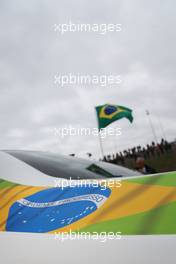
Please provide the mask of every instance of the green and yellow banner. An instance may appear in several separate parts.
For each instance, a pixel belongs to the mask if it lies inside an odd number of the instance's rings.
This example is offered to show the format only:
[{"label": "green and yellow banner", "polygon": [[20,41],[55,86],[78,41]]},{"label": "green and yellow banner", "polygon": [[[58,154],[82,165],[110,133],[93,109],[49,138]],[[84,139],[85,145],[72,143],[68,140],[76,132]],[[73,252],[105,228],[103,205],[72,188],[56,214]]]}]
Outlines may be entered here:
[{"label": "green and yellow banner", "polygon": [[59,187],[42,187],[26,186],[6,181],[2,179],[0,181],[0,231],[22,232],[45,233],[66,232],[70,230],[75,231],[100,232],[121,232],[122,235],[139,235],[144,234],[148,235],[155,234],[176,234],[176,172],[169,173],[152,175],[153,176],[141,176],[128,179],[122,179],[121,184],[113,184],[109,185],[107,180],[106,185],[101,185],[69,186],[63,188]]}]

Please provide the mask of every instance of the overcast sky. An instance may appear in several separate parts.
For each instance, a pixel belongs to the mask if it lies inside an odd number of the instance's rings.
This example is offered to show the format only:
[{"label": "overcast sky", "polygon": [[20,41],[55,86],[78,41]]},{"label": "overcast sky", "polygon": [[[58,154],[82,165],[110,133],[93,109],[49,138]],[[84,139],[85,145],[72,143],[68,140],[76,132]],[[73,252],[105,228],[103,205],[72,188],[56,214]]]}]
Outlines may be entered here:
[{"label": "overcast sky", "polygon": [[[97,127],[94,106],[101,104],[108,103],[123,105],[133,109],[134,121],[132,125],[125,119],[115,122],[112,127],[122,127],[122,134],[119,138],[109,137],[103,141],[105,153],[121,150],[136,145],[149,143],[154,139],[144,110],[149,109],[159,141],[162,136],[161,122],[168,140],[174,140],[176,136],[176,124],[175,120],[176,108],[176,72],[176,54],[175,50],[176,44],[175,24],[176,20],[176,1],[142,0],[108,0],[104,1],[96,0],[92,1],[88,0],[65,1],[51,0],[32,0],[28,1],[12,0],[0,0],[0,7],[0,131],[0,149],[22,149],[47,150],[66,154],[75,153],[79,156],[85,156],[85,152],[92,152],[95,157],[99,157],[99,145],[98,138],[94,136],[80,137],[67,137],[63,139],[54,135],[52,128],[66,127],[70,125],[77,127]],[[118,85],[104,87],[87,85],[83,87],[78,85],[68,85],[62,88],[54,83],[54,77],[56,73],[65,74],[74,74],[121,75],[122,83]],[[69,20],[75,23],[105,23],[122,24],[122,32],[110,32],[104,35],[94,33],[67,33],[62,36],[54,31],[54,24],[70,22]]]}]

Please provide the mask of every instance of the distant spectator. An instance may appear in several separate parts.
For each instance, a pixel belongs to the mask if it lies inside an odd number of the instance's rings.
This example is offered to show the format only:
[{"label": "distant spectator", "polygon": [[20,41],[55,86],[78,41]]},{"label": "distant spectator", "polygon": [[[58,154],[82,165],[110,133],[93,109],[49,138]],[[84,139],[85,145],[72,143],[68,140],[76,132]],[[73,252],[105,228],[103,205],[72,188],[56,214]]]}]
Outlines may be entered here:
[{"label": "distant spectator", "polygon": [[156,173],[156,170],[152,168],[146,164],[145,163],[145,159],[142,157],[138,157],[136,160],[136,170],[137,170],[142,173],[145,174],[152,174]]}]

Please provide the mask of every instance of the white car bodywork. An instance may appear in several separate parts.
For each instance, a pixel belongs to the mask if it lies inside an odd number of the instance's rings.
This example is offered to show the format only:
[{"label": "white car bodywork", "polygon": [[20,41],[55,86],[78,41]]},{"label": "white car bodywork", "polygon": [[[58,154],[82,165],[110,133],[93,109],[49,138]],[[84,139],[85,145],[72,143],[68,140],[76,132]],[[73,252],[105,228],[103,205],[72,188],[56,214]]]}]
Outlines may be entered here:
[{"label": "white car bodywork", "polygon": [[54,186],[55,182],[55,178],[54,178],[39,171],[25,163],[2,151],[0,151],[0,177],[5,180],[9,181],[13,181],[13,182],[25,185],[40,186]]}]

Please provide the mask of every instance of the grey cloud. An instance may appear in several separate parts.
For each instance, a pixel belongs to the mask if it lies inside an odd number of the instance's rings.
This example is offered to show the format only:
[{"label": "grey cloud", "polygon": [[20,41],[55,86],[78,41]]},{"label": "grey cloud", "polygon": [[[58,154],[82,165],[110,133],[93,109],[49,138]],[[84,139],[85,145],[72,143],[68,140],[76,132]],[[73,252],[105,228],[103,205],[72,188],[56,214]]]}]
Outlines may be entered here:
[{"label": "grey cloud", "polygon": [[[175,84],[175,69],[176,63],[175,52],[176,40],[174,30],[176,5],[174,1],[129,1],[101,1],[97,0],[93,2],[87,1],[49,1],[43,0],[26,2],[18,0],[8,1],[1,1],[0,16],[0,40],[1,46],[0,53],[1,57],[0,68],[1,72],[0,77],[0,117],[1,121],[0,132],[0,142],[1,148],[24,148],[50,150],[68,154],[74,152],[82,155],[88,151],[94,153],[98,158],[99,150],[97,138],[93,137],[83,138],[83,137],[59,139],[47,130],[53,127],[61,127],[71,124],[77,126],[96,127],[96,120],[94,106],[108,102],[129,106],[134,110],[134,122],[131,126],[126,120],[121,120],[111,126],[122,126],[123,135],[113,141],[108,139],[104,140],[105,152],[113,152],[116,146],[118,150],[153,141],[153,139],[145,112],[146,108],[150,111],[159,140],[162,136],[158,118],[159,117],[165,129],[166,134],[169,140],[175,139]],[[64,74],[72,73],[93,74],[107,74],[122,75],[122,84],[115,87],[68,86],[61,88],[54,84],[54,76],[58,72]],[[53,24],[69,22],[70,18],[73,22],[90,23],[122,23],[122,32],[103,35],[98,35],[94,33],[68,33],[62,36],[53,31]]]}]

